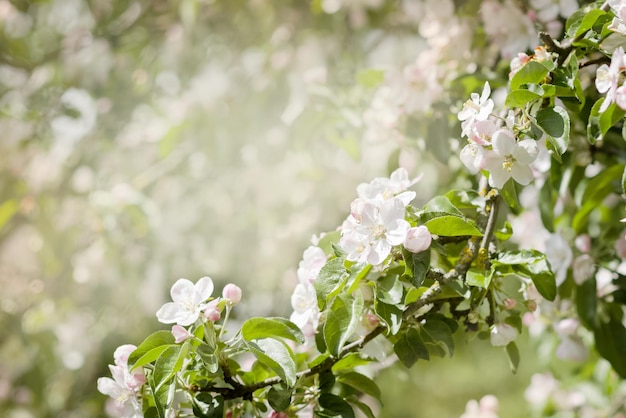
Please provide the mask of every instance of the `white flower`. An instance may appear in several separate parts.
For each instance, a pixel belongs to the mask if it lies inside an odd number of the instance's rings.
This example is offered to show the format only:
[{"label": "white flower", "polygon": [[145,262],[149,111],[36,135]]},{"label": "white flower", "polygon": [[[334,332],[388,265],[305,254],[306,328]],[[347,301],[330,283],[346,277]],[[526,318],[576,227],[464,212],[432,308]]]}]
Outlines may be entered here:
[{"label": "white flower", "polygon": [[131,372],[128,366],[128,357],[137,347],[133,345],[124,345],[117,348],[114,354],[114,361],[115,365],[108,365],[113,379],[106,377],[99,378],[97,382],[98,391],[112,398],[114,402],[115,407],[124,418],[128,418],[143,417],[138,397],[141,386],[147,381],[142,367],[137,368]]},{"label": "white flower", "polygon": [[373,265],[381,264],[390,253],[393,246],[403,244],[410,228],[409,223],[404,219],[405,207],[404,202],[397,198],[381,201],[366,201],[362,199],[356,199],[352,205],[352,213],[342,229],[342,234],[339,244],[348,253],[346,258],[350,261],[366,262]]},{"label": "white flower", "polygon": [[516,339],[518,335],[517,329],[510,325],[505,323],[496,324],[491,328],[490,341],[493,346],[505,346]]},{"label": "white flower", "polygon": [[303,252],[303,258],[300,262],[297,272],[298,280],[302,283],[306,282],[311,283],[315,281],[321,269],[325,264],[327,260],[327,256],[321,248],[313,245],[311,245]]},{"label": "white flower", "polygon": [[173,302],[169,302],[165,304],[158,310],[156,314],[159,321],[166,324],[173,323],[184,326],[190,325],[196,321],[202,311],[208,305],[205,302],[212,294],[214,287],[213,283],[210,277],[202,277],[195,285],[190,281],[186,279],[178,279],[171,288],[170,292]]},{"label": "white flower", "polygon": [[473,126],[476,122],[483,121],[487,119],[493,110],[494,106],[493,100],[489,98],[491,92],[490,87],[488,82],[485,83],[481,96],[476,93],[471,93],[471,99],[466,102],[463,106],[463,108],[457,115],[459,120],[462,121],[462,135],[469,137]]},{"label": "white flower", "polygon": [[507,181],[512,178],[517,182],[523,185],[528,185],[533,178],[532,171],[529,166],[536,158],[538,151],[536,140],[528,139],[518,142],[514,138],[513,133],[506,129],[501,129],[494,133],[492,140],[493,149],[488,152],[486,150],[483,161],[484,168],[490,171],[489,182],[490,186],[496,188],[502,188]]},{"label": "white flower", "polygon": [[483,162],[484,152],[483,147],[475,143],[469,143],[461,150],[460,154],[460,158],[462,162],[466,167],[470,173],[475,174],[479,172],[483,167]]},{"label": "white flower", "polygon": [[389,178],[379,177],[374,179],[369,183],[363,183],[356,187],[359,198],[366,200],[387,200],[395,197],[407,205],[415,198],[416,193],[412,191],[407,191],[408,188],[420,180],[421,176],[409,180],[408,172],[402,166],[393,172]]},{"label": "white flower", "polygon": [[626,0],[610,0],[609,4],[616,14],[608,28],[609,29],[621,34],[626,35]]},{"label": "white flower", "polygon": [[409,251],[414,253],[418,253],[426,250],[429,248],[432,241],[432,236],[429,231],[427,227],[422,225],[423,226],[414,227],[410,228],[405,239],[404,243],[404,247]]},{"label": "white flower", "polygon": [[545,254],[555,276],[557,286],[560,286],[565,280],[567,275],[567,271],[573,259],[573,253],[568,241],[559,233],[554,233],[545,241]]},{"label": "white flower", "polygon": [[597,90],[601,93],[606,93],[606,97],[599,110],[601,112],[603,112],[616,100],[618,91],[618,84],[621,71],[626,68],[626,57],[623,48],[619,46],[613,53],[610,66],[604,64],[599,67],[596,72],[596,78],[595,83]]},{"label": "white flower", "polygon": [[314,335],[318,324],[320,313],[315,290],[312,284],[308,282],[301,282],[296,287],[291,297],[291,302],[294,312],[291,314],[290,321],[297,325],[303,332],[306,336],[310,336]]}]

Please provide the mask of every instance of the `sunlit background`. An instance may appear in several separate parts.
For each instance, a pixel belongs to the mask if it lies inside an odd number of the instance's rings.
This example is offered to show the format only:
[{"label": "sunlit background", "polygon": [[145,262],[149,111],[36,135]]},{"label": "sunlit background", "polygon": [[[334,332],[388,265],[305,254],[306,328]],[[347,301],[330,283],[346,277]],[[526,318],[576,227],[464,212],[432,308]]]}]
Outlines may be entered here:
[{"label": "sunlit background", "polygon": [[[475,65],[468,34],[478,33],[484,46],[481,59],[494,57],[479,15],[463,23],[452,19],[453,1],[153,0],[96,0],[0,1],[0,415],[11,418],[104,416],[105,396],[96,392],[96,378],[107,374],[114,348],[125,343],[138,344],[147,334],[162,327],[153,313],[167,300],[170,285],[178,278],[212,277],[218,289],[231,281],[244,289],[244,301],[235,312],[237,321],[255,315],[289,315],[298,262],[314,234],[335,229],[347,215],[357,185],[402,165],[414,176],[424,172],[415,204],[423,204],[446,184],[469,185],[467,178],[452,179],[459,164],[453,153],[458,135],[436,120],[454,118],[454,108],[429,108],[443,93],[439,84]],[[461,336],[455,358],[417,364],[410,372],[395,364],[377,378],[383,390],[382,417],[459,417],[467,401],[491,392],[499,397],[502,417],[525,417],[524,391],[539,363],[534,355],[524,356],[518,376],[510,374],[505,353],[477,340],[467,347]],[[504,54],[534,46],[533,31],[521,26],[527,38],[513,38],[514,45],[497,45]],[[415,135],[403,135],[397,127],[411,125]],[[411,113],[417,116],[399,122],[400,115]]]}]

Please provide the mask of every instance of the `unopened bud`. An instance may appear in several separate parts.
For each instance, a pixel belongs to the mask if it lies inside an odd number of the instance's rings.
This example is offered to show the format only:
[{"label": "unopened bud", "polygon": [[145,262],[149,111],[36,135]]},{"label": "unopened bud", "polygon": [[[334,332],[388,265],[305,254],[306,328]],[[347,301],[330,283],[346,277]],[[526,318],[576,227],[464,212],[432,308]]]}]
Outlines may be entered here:
[{"label": "unopened bud", "polygon": [[527,309],[532,312],[536,311],[537,307],[537,303],[536,301],[531,299],[525,302]]},{"label": "unopened bud", "polygon": [[514,299],[510,298],[506,298],[504,301],[504,308],[507,310],[511,310],[515,308],[517,304],[517,301]]},{"label": "unopened bud", "polygon": [[210,302],[209,303],[205,309],[204,314],[207,319],[212,322],[215,322],[219,320],[221,316],[221,313],[217,305],[219,301],[219,299],[215,299]]},{"label": "unopened bud", "polygon": [[366,313],[362,318],[362,323],[368,330],[372,330],[378,326],[380,322],[378,317],[374,314],[370,313]]},{"label": "unopened bud", "polygon": [[223,290],[223,297],[228,300],[231,305],[235,305],[241,301],[242,295],[242,289],[237,286],[233,284],[227,284]]}]

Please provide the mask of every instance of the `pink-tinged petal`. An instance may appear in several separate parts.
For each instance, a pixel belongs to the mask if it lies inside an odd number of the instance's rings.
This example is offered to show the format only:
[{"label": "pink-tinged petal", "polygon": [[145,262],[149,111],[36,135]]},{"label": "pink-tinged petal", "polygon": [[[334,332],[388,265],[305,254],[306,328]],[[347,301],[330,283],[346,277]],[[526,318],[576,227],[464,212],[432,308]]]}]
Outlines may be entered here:
[{"label": "pink-tinged petal", "polygon": [[179,325],[174,325],[172,328],[171,332],[175,339],[175,343],[180,343],[192,337],[192,334],[188,331],[183,326]]},{"label": "pink-tinged petal", "polygon": [[114,399],[119,399],[123,397],[127,394],[127,391],[122,388],[119,384],[112,379],[107,377],[103,377],[97,379],[97,390],[101,393],[110,397]]},{"label": "pink-tinged petal", "polygon": [[426,250],[430,247],[432,240],[432,236],[427,227],[421,226],[410,228],[407,234],[406,238],[404,242],[404,247],[409,251],[414,253],[418,253]]},{"label": "pink-tinged petal", "polygon": [[159,309],[156,314],[158,321],[165,324],[176,323],[179,315],[180,307],[177,303],[173,302],[168,302]]},{"label": "pink-tinged petal", "polygon": [[204,301],[209,298],[212,294],[214,289],[214,285],[212,279],[206,276],[199,279],[197,283],[195,284],[194,289],[196,293],[196,303],[200,303]]},{"label": "pink-tinged petal", "polygon": [[128,363],[128,359],[130,355],[137,347],[131,344],[127,344],[119,347],[115,350],[114,355],[114,363],[118,366],[126,367]]},{"label": "pink-tinged petal", "polygon": [[505,129],[500,129],[493,134],[492,140],[493,150],[499,155],[503,157],[513,154],[516,144],[515,138],[511,132]]},{"label": "pink-tinged petal", "polygon": [[131,372],[129,377],[127,380],[127,387],[133,390],[137,390],[147,381],[144,371],[142,367],[138,367],[140,368],[135,369]]},{"label": "pink-tinged petal", "polygon": [[192,300],[194,293],[194,284],[190,281],[186,279],[182,278],[176,281],[172,286],[170,292],[171,297],[174,302],[180,302]]},{"label": "pink-tinged petal", "polygon": [[119,366],[109,365],[109,369],[113,378],[120,386],[124,387],[125,385],[125,381],[127,368],[124,368]]}]

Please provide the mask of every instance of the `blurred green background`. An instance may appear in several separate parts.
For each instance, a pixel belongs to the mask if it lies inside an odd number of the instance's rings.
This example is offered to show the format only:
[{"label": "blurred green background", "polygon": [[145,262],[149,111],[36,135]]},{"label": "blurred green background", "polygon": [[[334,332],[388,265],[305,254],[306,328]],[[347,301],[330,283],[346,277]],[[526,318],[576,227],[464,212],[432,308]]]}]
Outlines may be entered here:
[{"label": "blurred green background", "polygon": [[[2,417],[103,417],[105,396],[96,392],[96,378],[107,374],[113,351],[119,344],[138,344],[147,334],[161,327],[153,314],[168,298],[169,287],[176,279],[212,276],[218,290],[230,281],[244,289],[244,302],[235,310],[236,320],[256,315],[289,315],[297,265],[313,234],[335,229],[347,215],[357,184],[388,173],[400,162],[413,176],[424,172],[416,204],[422,204],[450,182],[450,167],[421,151],[417,143],[366,134],[362,119],[375,91],[368,87],[366,68],[388,69],[412,62],[425,45],[415,26],[404,21],[399,1],[376,1],[330,14],[321,10],[321,3],[296,0],[54,0],[50,1],[0,0],[0,409]],[[523,392],[537,366],[534,358],[524,355],[519,375],[511,375],[505,354],[481,340],[468,346],[461,339],[455,358],[417,364],[410,372],[395,365],[379,374],[385,405],[380,417],[457,417],[464,411],[466,401],[491,392],[500,398],[502,417],[524,417]]]}]

